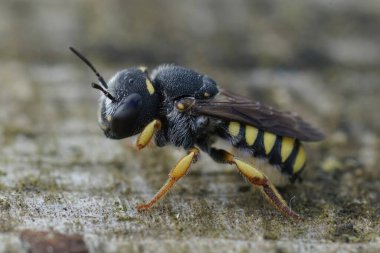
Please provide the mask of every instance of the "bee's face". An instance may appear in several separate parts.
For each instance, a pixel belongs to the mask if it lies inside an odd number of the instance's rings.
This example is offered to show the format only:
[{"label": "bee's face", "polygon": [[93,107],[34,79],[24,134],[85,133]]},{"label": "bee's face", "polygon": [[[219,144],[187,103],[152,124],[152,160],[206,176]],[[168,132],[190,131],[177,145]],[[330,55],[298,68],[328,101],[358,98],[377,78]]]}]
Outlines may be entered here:
[{"label": "bee's face", "polygon": [[100,108],[99,123],[105,134],[108,138],[117,139],[125,138],[136,134],[142,131],[143,128],[157,116],[158,108],[158,96],[152,84],[147,75],[147,73],[138,68],[128,68],[130,69],[123,70],[115,74],[108,83],[108,92],[116,99],[113,101],[102,94],[100,102]]}]

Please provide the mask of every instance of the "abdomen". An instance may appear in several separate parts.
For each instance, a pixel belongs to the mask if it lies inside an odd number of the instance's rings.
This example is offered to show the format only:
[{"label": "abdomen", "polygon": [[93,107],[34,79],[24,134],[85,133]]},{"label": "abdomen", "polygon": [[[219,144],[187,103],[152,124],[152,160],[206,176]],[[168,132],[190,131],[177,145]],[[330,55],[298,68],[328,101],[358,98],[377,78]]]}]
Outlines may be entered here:
[{"label": "abdomen", "polygon": [[[279,136],[267,131],[259,129],[249,125],[245,125],[238,122],[226,122],[220,135],[225,139],[228,139],[236,149],[235,155],[240,156],[247,156],[248,160],[246,161],[253,163],[258,169],[262,171],[273,181],[282,181],[277,183],[277,185],[282,185],[284,180],[293,182],[298,178],[306,163],[306,156],[305,151],[300,141],[289,137]],[[274,179],[270,177],[277,177],[278,180]]]}]

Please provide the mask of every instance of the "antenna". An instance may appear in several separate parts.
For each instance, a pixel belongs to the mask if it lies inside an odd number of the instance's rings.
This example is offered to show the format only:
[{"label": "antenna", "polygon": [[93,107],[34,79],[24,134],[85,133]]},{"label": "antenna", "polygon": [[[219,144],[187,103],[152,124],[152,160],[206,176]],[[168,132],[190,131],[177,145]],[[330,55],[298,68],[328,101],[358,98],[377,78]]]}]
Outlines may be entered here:
[{"label": "antenna", "polygon": [[[105,90],[108,89],[108,86],[104,79],[95,68],[90,62],[90,61],[86,58],[74,48],[73,47],[69,47],[70,50],[76,55],[84,62],[89,66],[96,75],[98,78],[98,79],[103,86]],[[108,91],[107,92],[109,95]]]},{"label": "antenna", "polygon": [[114,102],[116,101],[115,97],[112,96],[107,89],[106,89],[102,86],[96,83],[93,83],[91,84],[92,88],[98,89],[98,90],[102,91],[105,96]]}]

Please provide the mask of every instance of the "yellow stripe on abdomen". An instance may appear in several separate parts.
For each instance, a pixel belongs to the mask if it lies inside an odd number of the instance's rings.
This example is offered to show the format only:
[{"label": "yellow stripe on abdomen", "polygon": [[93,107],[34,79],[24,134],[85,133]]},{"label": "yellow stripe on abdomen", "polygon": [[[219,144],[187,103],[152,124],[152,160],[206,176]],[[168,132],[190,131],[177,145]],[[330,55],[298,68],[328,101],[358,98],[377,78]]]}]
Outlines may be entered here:
[{"label": "yellow stripe on abdomen", "polygon": [[306,160],[306,154],[304,149],[302,145],[300,145],[299,148],[293,167],[293,173],[296,173],[302,169],[305,164]]},{"label": "yellow stripe on abdomen", "polygon": [[281,161],[284,162],[285,162],[290,155],[294,147],[295,141],[295,139],[288,137],[282,137],[281,148]]},{"label": "yellow stripe on abdomen", "polygon": [[230,135],[235,137],[238,136],[238,135],[240,131],[240,123],[236,122],[230,122],[228,128],[229,133]]},{"label": "yellow stripe on abdomen", "polygon": [[276,135],[269,132],[264,132],[264,143],[265,153],[268,155],[271,151],[275,143],[276,139]]},{"label": "yellow stripe on abdomen", "polygon": [[248,125],[246,125],[245,130],[245,139],[248,146],[252,146],[254,143],[257,137],[258,133],[258,129]]}]

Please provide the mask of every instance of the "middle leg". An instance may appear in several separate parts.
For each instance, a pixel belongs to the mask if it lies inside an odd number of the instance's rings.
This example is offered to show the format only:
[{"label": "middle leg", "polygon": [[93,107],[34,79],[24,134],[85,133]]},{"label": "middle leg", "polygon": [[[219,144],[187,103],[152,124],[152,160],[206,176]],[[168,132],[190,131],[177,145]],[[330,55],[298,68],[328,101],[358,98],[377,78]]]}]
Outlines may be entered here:
[{"label": "middle leg", "polygon": [[173,168],[169,174],[169,178],[167,181],[155,195],[148,203],[139,205],[137,207],[138,210],[141,211],[150,209],[154,204],[164,196],[165,196],[168,191],[174,186],[174,184],[184,176],[185,176],[187,172],[190,167],[191,163],[195,162],[200,151],[196,148],[191,148],[186,156],[181,159],[177,164],[175,168]]}]

